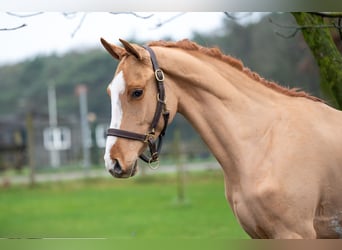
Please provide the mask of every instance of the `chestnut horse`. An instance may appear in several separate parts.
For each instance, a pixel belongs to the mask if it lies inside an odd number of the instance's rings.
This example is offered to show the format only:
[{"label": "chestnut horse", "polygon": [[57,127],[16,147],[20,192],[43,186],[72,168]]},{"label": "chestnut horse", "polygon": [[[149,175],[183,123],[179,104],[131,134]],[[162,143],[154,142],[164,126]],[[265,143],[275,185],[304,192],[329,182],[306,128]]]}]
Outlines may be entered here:
[{"label": "chestnut horse", "polygon": [[107,170],[116,177],[125,178],[136,174],[138,158],[148,146],[151,152],[151,157],[141,157],[150,162],[157,161],[160,144],[155,142],[165,133],[167,123],[171,122],[177,112],[181,113],[193,126],[201,136],[222,167],[224,175],[226,197],[239,223],[252,238],[342,238],[342,125],[342,113],[330,107],[319,99],[302,92],[287,89],[266,80],[243,66],[241,62],[229,56],[224,55],[216,48],[204,48],[188,40],[176,42],[151,42],[147,48],[121,40],[123,47],[114,45],[101,38],[102,44],[113,57],[120,61],[113,80],[109,85],[107,91],[111,97],[112,113],[110,127],[108,134],[104,159]]}]

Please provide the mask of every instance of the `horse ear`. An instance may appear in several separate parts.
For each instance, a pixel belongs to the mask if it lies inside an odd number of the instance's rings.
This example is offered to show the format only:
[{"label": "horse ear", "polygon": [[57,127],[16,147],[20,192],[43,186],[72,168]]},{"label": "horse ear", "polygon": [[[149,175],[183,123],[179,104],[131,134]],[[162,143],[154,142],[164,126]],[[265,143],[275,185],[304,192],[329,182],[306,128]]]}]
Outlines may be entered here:
[{"label": "horse ear", "polygon": [[127,54],[126,50],[123,48],[110,43],[105,40],[106,39],[100,38],[101,42],[104,47],[115,59],[120,60],[121,60],[123,56]]},{"label": "horse ear", "polygon": [[137,47],[137,46],[130,43],[122,39],[119,39],[119,40],[123,45],[126,50],[126,51],[135,56],[138,60],[142,60],[143,58],[143,56],[142,55],[140,51],[139,53],[139,47]]}]

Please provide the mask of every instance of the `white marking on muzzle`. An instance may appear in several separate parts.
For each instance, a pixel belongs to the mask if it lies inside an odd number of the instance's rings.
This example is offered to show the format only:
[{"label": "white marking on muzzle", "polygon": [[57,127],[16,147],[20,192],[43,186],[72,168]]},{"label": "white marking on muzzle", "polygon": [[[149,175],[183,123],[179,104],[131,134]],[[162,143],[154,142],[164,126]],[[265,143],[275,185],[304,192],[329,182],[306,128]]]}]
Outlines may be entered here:
[{"label": "white marking on muzzle", "polygon": [[[114,78],[112,82],[110,83],[109,88],[111,95],[111,119],[110,128],[112,128],[119,129],[121,124],[122,116],[123,114],[121,106],[120,95],[121,94],[125,91],[125,82],[122,71],[120,71]],[[109,170],[113,168],[114,164],[110,156],[110,151],[111,149],[114,145],[117,139],[117,137],[113,136],[109,136],[106,140],[106,146],[104,158],[105,162],[106,169]]]}]

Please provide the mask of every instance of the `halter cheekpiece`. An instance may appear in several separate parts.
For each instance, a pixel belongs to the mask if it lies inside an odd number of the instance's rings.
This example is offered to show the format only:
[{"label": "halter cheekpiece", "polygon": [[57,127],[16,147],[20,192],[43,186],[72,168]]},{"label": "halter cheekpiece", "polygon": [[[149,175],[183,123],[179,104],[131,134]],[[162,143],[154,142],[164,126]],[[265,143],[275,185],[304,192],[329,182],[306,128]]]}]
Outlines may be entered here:
[{"label": "halter cheekpiece", "polygon": [[[166,108],[166,101],[164,83],[164,79],[165,79],[163,71],[159,68],[156,57],[154,52],[151,48],[147,46],[142,46],[149,52],[153,68],[156,81],[157,91],[157,104],[155,113],[150,126],[149,131],[145,134],[141,134],[124,130],[118,129],[109,128],[107,131],[107,136],[114,136],[131,140],[136,140],[141,141],[148,144],[151,157],[146,156],[144,153],[139,156],[140,158],[151,166],[151,163],[159,162],[159,154],[161,150],[162,142],[164,136],[167,128],[169,117],[169,112]],[[155,135],[156,128],[161,116],[163,116],[164,122],[164,126],[160,134],[156,140],[154,139]]]}]

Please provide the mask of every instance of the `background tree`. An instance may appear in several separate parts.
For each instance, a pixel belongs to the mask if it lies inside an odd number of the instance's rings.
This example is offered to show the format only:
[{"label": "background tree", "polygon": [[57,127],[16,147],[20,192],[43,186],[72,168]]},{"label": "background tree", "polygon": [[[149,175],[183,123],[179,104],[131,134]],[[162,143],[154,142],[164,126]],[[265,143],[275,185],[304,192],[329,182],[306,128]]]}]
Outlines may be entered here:
[{"label": "background tree", "polygon": [[[300,27],[296,28],[294,34],[299,30],[301,30],[305,40],[312,52],[319,67],[321,90],[330,104],[339,109],[342,109],[342,56],[336,45],[332,36],[331,29],[332,27],[337,29],[341,37],[342,35],[342,29],[341,25],[342,13],[309,13],[300,12],[296,13],[292,13]],[[326,17],[330,19],[335,19],[333,23],[329,24],[323,19]],[[342,43],[342,36],[341,38],[339,42]]]}]

